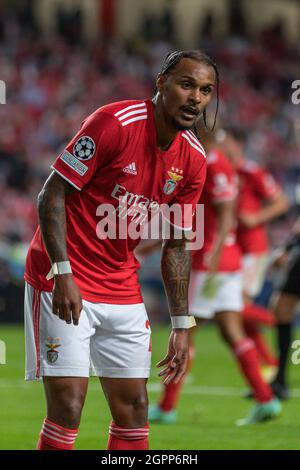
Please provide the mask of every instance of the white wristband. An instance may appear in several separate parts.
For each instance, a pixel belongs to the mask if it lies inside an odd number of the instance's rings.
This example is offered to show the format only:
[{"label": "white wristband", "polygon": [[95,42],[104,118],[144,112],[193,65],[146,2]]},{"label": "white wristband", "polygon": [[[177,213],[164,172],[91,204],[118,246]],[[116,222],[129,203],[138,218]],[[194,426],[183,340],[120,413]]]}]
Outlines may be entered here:
[{"label": "white wristband", "polygon": [[52,279],[55,275],[67,274],[72,273],[71,265],[69,261],[61,261],[63,262],[58,262],[53,264],[50,271],[49,272],[46,277],[47,281],[48,280]]},{"label": "white wristband", "polygon": [[194,316],[188,315],[186,316],[172,316],[171,318],[172,328],[175,329],[188,329],[193,327],[196,326],[196,322]]}]

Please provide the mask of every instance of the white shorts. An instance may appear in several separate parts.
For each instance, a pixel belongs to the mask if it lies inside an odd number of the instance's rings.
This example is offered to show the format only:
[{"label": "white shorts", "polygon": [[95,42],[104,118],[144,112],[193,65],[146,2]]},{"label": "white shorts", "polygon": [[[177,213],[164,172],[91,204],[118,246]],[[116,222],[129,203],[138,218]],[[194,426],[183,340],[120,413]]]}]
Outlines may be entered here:
[{"label": "white shorts", "polygon": [[216,313],[225,311],[236,312],[241,312],[243,308],[242,283],[242,272],[234,272],[218,273],[214,278],[215,285],[213,289],[210,289],[211,292],[206,292],[208,273],[200,271],[192,271],[189,292],[189,309],[191,314],[199,318],[212,319]]},{"label": "white shorts", "polygon": [[244,291],[249,297],[254,298],[261,292],[263,286],[268,264],[269,257],[267,253],[260,254],[250,254],[244,255],[242,260],[243,266],[243,287]]},{"label": "white shorts", "polygon": [[93,374],[101,377],[124,378],[148,378],[150,374],[151,358],[151,332],[148,317],[143,303],[128,305],[102,304],[83,301],[83,309],[80,316],[79,325],[68,324],[52,313],[52,293],[38,291],[26,283],[25,288],[25,325],[26,347],[26,380],[37,380],[44,376],[58,376],[88,377]]}]

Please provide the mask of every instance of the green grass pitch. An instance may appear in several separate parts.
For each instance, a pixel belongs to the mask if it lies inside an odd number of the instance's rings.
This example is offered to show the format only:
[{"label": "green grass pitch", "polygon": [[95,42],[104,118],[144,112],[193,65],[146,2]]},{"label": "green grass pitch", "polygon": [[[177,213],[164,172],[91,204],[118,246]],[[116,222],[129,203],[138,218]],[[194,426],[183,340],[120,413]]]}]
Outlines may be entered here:
[{"label": "green grass pitch", "polygon": [[[290,377],[295,397],[287,402],[283,403],[283,412],[280,418],[269,422],[244,428],[238,428],[234,425],[236,420],[245,416],[253,403],[242,398],[242,394],[246,387],[230,354],[219,338],[214,326],[208,326],[199,331],[197,337],[197,354],[193,368],[183,389],[179,407],[179,417],[177,425],[152,425],[150,435],[150,448],[155,449],[171,450],[182,449],[198,450],[206,449],[300,449],[299,432],[299,424],[300,366],[290,365]],[[24,335],[22,326],[0,326],[0,340],[5,341],[7,352],[7,365],[0,365],[0,449],[34,449],[42,421],[45,416],[45,406],[42,383],[33,382],[25,383],[23,379],[24,373]],[[105,449],[110,418],[109,411],[96,377],[90,380],[89,390],[76,445],[76,449]],[[153,365],[165,355],[169,329],[164,327],[155,327],[153,331]],[[159,380],[154,366],[148,388],[151,403],[159,397]]]}]

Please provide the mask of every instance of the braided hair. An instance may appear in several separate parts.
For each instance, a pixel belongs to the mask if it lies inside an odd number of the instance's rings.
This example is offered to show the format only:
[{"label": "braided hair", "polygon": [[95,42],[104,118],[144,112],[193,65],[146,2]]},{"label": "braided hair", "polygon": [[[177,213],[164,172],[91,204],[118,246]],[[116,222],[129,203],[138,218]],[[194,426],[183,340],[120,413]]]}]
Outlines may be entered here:
[{"label": "braided hair", "polygon": [[[217,95],[217,101],[216,108],[213,125],[210,131],[213,131],[215,127],[219,106],[219,72],[216,64],[211,57],[204,53],[198,50],[189,50],[185,51],[177,51],[169,53],[166,57],[162,65],[161,71],[159,72],[159,76],[164,75],[168,73],[175,68],[176,65],[184,58],[188,58],[196,60],[205,64],[209,66],[213,67],[216,75]],[[203,119],[205,127],[208,129],[207,124],[207,120],[206,109],[204,109],[203,114]],[[198,132],[195,125],[193,130],[198,137]],[[154,96],[157,94],[157,89],[155,87]]]}]

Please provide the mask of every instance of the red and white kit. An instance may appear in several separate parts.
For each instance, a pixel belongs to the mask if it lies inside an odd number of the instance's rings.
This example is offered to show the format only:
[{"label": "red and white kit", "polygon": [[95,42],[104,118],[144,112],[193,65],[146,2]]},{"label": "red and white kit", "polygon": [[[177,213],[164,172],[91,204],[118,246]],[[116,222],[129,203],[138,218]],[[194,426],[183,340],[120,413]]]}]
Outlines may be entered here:
[{"label": "red and white kit", "polygon": [[202,318],[212,318],[216,312],[223,311],[241,311],[243,307],[242,294],[241,256],[239,247],[236,242],[236,237],[235,230],[232,230],[227,237],[222,252],[217,274],[214,279],[214,292],[207,293],[206,288],[209,277],[206,261],[212,249],[215,238],[217,235],[217,222],[216,205],[223,202],[235,200],[237,196],[237,179],[233,169],[227,159],[220,150],[212,150],[207,157],[207,179],[200,203],[204,204],[205,223],[204,230],[204,245],[202,249],[195,252],[193,256],[190,290],[190,310],[193,315]]},{"label": "red and white kit", "polygon": [[[126,317],[129,306],[140,305],[139,315],[144,319],[144,308],[137,276],[138,263],[132,253],[140,240],[128,237],[118,238],[118,229],[121,221],[142,225],[146,219],[158,213],[161,204],[192,205],[192,210],[184,213],[181,223],[183,229],[190,229],[192,225],[191,216],[200,197],[206,176],[206,162],[204,150],[191,131],[180,131],[168,149],[161,152],[156,145],[156,131],[154,119],[154,105],[150,100],[142,101],[124,101],[101,107],[85,120],[77,134],[58,157],[53,165],[52,169],[77,189],[66,199],[67,237],[67,250],[75,281],[81,291],[87,323],[81,318],[77,329],[89,327],[89,334],[86,330],[83,335],[88,340],[91,350],[101,348],[97,331],[104,321],[102,315],[111,315],[109,304]],[[28,337],[33,336],[27,345],[28,357],[28,378],[34,378],[38,375],[66,375],[73,375],[63,351],[68,349],[74,359],[73,368],[77,366],[74,351],[81,347],[85,347],[79,333],[77,342],[71,325],[67,325],[50,312],[51,303],[45,294],[53,291],[53,280],[46,280],[51,264],[43,243],[40,228],[38,228],[31,243],[26,262],[25,280],[34,290],[27,299],[27,323]],[[99,238],[99,228],[106,215],[101,210],[105,204],[113,207],[116,220],[116,238]],[[109,363],[100,364],[102,355],[107,355],[104,350],[98,354],[99,363],[92,362],[97,373],[104,371],[104,376],[123,377],[125,369],[133,369],[132,364],[118,366],[113,360],[110,368]],[[148,377],[150,364],[149,341],[145,341],[145,334],[151,335],[145,320],[137,343],[143,342],[147,359],[143,374],[139,371],[138,377]],[[88,376],[88,366],[78,365],[77,375]],[[55,344],[62,338],[55,354],[45,344]],[[90,315],[90,304],[96,306]],[[114,358],[115,350],[111,350],[110,357]],[[95,308],[99,308],[99,316],[95,315]],[[127,333],[132,329],[130,319]],[[48,315],[47,323],[42,321]],[[127,342],[132,338],[127,334]],[[109,327],[106,333],[111,336]],[[140,349],[135,355],[141,355]],[[40,366],[37,374],[38,362]]]},{"label": "red and white kit", "polygon": [[[255,298],[259,293],[263,284],[268,261],[268,254],[269,246],[267,233],[265,223],[252,228],[248,228],[239,223],[237,230],[237,241],[241,249],[243,256],[244,289],[249,296]],[[245,212],[253,214],[260,211],[266,201],[276,198],[281,191],[280,186],[275,182],[274,177],[260,167],[254,162],[245,160],[242,166],[237,169],[239,181],[239,193],[237,209],[238,213]]]}]

